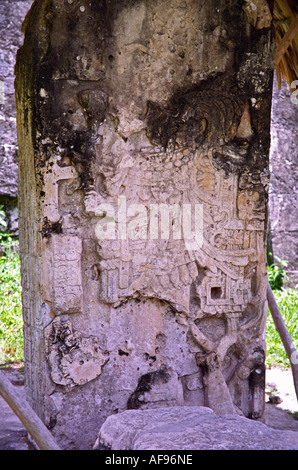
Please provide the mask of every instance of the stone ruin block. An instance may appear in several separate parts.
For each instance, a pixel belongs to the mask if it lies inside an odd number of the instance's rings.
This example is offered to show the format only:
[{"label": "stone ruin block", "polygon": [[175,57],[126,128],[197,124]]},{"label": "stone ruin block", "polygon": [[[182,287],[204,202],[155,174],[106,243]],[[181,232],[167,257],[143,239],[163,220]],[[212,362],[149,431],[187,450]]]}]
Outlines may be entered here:
[{"label": "stone ruin block", "polygon": [[64,448],[89,448],[94,444],[99,427],[109,415],[128,409],[146,409],[173,406],[208,406],[218,414],[233,413],[260,420],[264,410],[266,294],[266,236],[270,110],[273,61],[273,36],[270,26],[253,26],[238,1],[125,0],[121,1],[85,0],[40,0],[34,3],[24,23],[25,41],[18,53],[16,69],[16,96],[18,121],[20,222],[25,346],[25,364],[28,399]]}]

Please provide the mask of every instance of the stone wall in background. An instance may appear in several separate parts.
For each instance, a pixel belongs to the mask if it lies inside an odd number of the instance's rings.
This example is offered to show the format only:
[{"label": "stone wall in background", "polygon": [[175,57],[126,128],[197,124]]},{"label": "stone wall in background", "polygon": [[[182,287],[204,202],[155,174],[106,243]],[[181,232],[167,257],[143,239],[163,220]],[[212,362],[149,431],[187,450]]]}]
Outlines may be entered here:
[{"label": "stone wall in background", "polygon": [[277,87],[276,80],[274,82],[272,109],[271,132],[271,141],[270,162],[271,166],[270,199],[270,215],[273,255],[288,261],[287,271],[290,278],[291,285],[294,286],[298,283],[298,225],[297,208],[298,190],[297,186],[298,178],[298,134],[297,130],[298,122],[298,104],[291,103],[291,97],[288,85],[284,80],[280,91]]},{"label": "stone wall in background", "polygon": [[21,25],[27,12],[32,4],[32,0],[15,1],[7,0],[0,0],[0,109],[0,205],[4,205],[4,208],[7,215],[8,229],[10,232],[17,233],[18,229],[17,190],[17,178],[18,172],[17,149],[16,122],[15,109],[14,86],[14,69],[16,52],[23,42],[23,35],[21,32]]}]

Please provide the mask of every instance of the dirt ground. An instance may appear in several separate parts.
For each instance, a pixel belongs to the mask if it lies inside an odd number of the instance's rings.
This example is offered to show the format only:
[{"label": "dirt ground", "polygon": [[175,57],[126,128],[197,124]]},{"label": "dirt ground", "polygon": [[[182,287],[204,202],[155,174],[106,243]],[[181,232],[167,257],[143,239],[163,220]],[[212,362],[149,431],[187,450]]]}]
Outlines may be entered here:
[{"label": "dirt ground", "polygon": [[[298,432],[298,420],[294,417],[298,418],[298,404],[293,383],[291,371],[275,367],[266,370],[266,399],[264,423],[270,427],[283,430],[290,430]],[[17,417],[12,411],[2,397],[0,397],[0,450],[34,450],[34,446],[28,437],[27,431]],[[24,376],[19,366],[14,366],[3,370],[14,386],[25,396],[24,385]],[[279,403],[269,403],[274,401]]]},{"label": "dirt ground", "polygon": [[[265,424],[276,429],[288,429],[298,432],[298,403],[295,391],[291,369],[283,369],[279,367],[273,367],[266,370],[266,399],[265,420]],[[270,403],[271,400],[274,403]]]}]

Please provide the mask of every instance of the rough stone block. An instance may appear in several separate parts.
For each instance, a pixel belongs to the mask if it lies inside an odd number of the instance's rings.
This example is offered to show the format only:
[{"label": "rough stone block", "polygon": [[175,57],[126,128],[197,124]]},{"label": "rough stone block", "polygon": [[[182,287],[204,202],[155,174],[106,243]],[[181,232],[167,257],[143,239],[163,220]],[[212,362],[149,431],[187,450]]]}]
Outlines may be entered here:
[{"label": "rough stone block", "polygon": [[216,416],[211,409],[204,407],[171,407],[151,410],[126,411],[109,417],[101,427],[94,449],[127,450],[253,450],[298,450],[298,432],[292,431],[280,431],[269,427],[262,423],[235,415]]}]

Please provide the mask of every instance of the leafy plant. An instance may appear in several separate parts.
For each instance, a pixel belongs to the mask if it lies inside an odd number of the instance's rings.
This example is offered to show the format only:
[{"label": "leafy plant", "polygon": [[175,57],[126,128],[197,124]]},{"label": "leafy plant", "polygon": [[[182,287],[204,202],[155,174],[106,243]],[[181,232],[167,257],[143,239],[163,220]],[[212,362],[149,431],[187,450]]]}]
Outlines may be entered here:
[{"label": "leafy plant", "polygon": [[3,205],[0,205],[0,245],[6,245],[11,243],[12,241],[12,234],[6,233],[7,223],[5,219],[5,213],[3,209]]},{"label": "leafy plant", "polygon": [[3,231],[5,228],[6,230],[7,224],[5,220],[5,213],[3,209],[3,205],[0,205],[0,231]]},{"label": "leafy plant", "polygon": [[288,413],[296,420],[298,420],[298,412],[296,411]]},{"label": "leafy plant", "polygon": [[[268,280],[272,289],[274,290],[278,289],[279,290],[283,287],[284,283],[288,280],[288,277],[286,273],[284,268],[287,267],[288,263],[287,261],[283,260],[276,256],[275,257],[278,263],[272,263],[272,264],[268,266]],[[270,252],[269,254],[271,256],[272,256]]]},{"label": "leafy plant", "polygon": [[[274,295],[290,335],[297,349],[298,349],[298,290],[290,288],[286,289],[283,288],[274,290]],[[267,351],[266,362],[268,366],[280,364],[282,367],[286,368],[290,367],[290,363],[279,335],[274,324],[270,311],[268,310],[267,326],[266,331],[266,337]]]},{"label": "leafy plant", "polygon": [[5,246],[0,258],[0,363],[23,360],[23,334],[22,330],[23,326],[22,316],[21,297],[20,261],[17,249],[18,245],[17,240],[13,240],[9,234],[6,234]]}]

